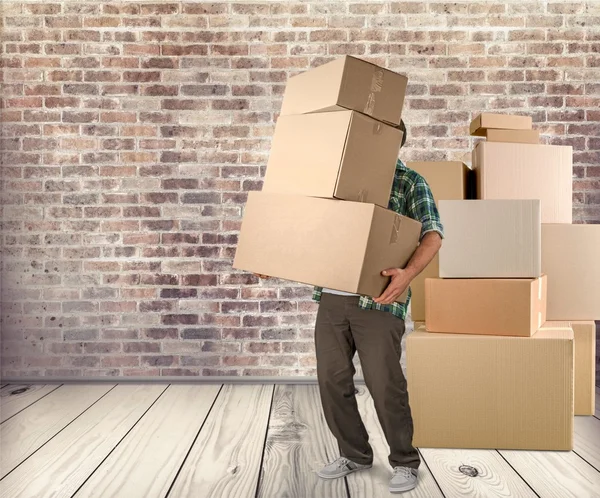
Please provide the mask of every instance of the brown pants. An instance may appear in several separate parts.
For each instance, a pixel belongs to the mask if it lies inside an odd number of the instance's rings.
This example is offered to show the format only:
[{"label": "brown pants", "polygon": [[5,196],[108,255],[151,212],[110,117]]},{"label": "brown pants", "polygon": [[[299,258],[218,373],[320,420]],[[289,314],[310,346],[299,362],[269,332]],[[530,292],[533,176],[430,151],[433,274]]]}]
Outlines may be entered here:
[{"label": "brown pants", "polygon": [[413,427],[406,382],[400,363],[401,351],[401,341],[405,328],[404,321],[388,312],[361,309],[358,305],[359,298],[355,296],[345,296],[323,293],[317,314],[315,337],[318,382],[323,409],[328,426],[338,442],[341,455],[357,463],[368,464],[373,463],[373,451],[368,441],[369,437],[358,410],[355,394],[353,356],[358,351],[366,385],[373,399],[378,418],[390,448],[388,460],[392,467],[399,466],[418,468],[420,461],[419,454],[412,444]]}]

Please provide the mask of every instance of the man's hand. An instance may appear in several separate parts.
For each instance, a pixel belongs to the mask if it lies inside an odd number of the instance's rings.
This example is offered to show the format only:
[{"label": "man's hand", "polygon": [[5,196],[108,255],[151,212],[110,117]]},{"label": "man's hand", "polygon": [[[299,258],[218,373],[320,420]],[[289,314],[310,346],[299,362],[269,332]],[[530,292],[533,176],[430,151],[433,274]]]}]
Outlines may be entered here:
[{"label": "man's hand", "polygon": [[392,269],[387,269],[381,272],[383,276],[391,276],[391,280],[384,292],[378,298],[374,298],[374,302],[381,304],[393,304],[399,296],[406,290],[410,283],[411,279],[409,274],[406,270],[398,268],[390,268]]}]

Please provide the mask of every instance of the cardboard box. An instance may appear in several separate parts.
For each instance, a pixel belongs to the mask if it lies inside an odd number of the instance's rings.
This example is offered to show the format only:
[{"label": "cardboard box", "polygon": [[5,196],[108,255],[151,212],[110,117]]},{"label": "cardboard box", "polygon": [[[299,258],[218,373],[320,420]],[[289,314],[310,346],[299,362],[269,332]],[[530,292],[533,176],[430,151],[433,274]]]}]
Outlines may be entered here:
[{"label": "cardboard box", "polygon": [[478,335],[465,336],[427,333],[421,328],[407,336],[407,381],[414,428],[413,444],[418,447],[544,450],[571,450],[573,445],[573,332],[569,330],[541,330],[532,337],[525,338]]},{"label": "cardboard box", "polygon": [[533,278],[541,276],[541,209],[539,200],[444,200],[439,202],[439,210],[444,229],[445,238],[439,253],[439,276],[446,278],[485,278],[516,277]]},{"label": "cardboard box", "polygon": [[540,138],[540,134],[538,130],[510,130],[488,129],[486,131],[486,139],[490,142],[503,142],[520,143],[539,144]]},{"label": "cardboard box", "polygon": [[[440,200],[464,199],[468,197],[471,170],[464,163],[455,161],[440,161],[438,162],[408,162],[407,167],[415,171],[425,178],[430,187],[437,205]],[[410,308],[411,318],[416,321],[425,321],[425,278],[439,277],[439,254],[437,254],[431,262],[410,284],[411,292]]]},{"label": "cardboard box", "polygon": [[548,276],[548,320],[600,320],[600,225],[566,224],[542,224],[542,272]]},{"label": "cardboard box", "polygon": [[[381,276],[380,271],[392,267],[405,267],[418,244],[421,228],[419,222],[371,204],[262,192],[250,192],[246,206],[234,262],[234,268],[285,279],[378,298],[389,282],[389,278]],[[406,293],[398,299],[402,302],[406,300]]]},{"label": "cardboard box", "polygon": [[563,329],[572,330],[574,334],[574,415],[594,415],[595,411],[595,372],[596,350],[596,327],[594,321],[554,321],[545,323],[541,330],[550,329]]},{"label": "cardboard box", "polygon": [[572,146],[541,145],[489,142],[480,142],[473,151],[473,167],[476,174],[478,199],[541,199],[542,223],[572,223]]},{"label": "cardboard box", "polygon": [[594,321],[572,321],[570,323],[574,333],[575,347],[575,415],[594,415],[595,411],[595,374],[596,352],[596,326]]},{"label": "cardboard box", "polygon": [[525,116],[489,113],[482,113],[470,122],[470,134],[476,136],[485,136],[487,129],[528,130],[532,128],[532,118],[529,116]]},{"label": "cardboard box", "polygon": [[354,110],[395,126],[399,125],[405,96],[408,78],[355,57],[345,56],[290,78],[286,86],[281,109],[281,115],[287,115],[334,111],[344,109]]},{"label": "cardboard box", "polygon": [[372,203],[387,209],[402,137],[401,131],[354,111],[334,112],[280,117],[276,126],[264,182],[263,191],[276,192]]},{"label": "cardboard box", "polygon": [[425,280],[426,291],[426,329],[431,332],[447,333],[529,337],[546,322],[546,302],[547,280],[545,275],[536,279],[443,279],[429,278]]}]

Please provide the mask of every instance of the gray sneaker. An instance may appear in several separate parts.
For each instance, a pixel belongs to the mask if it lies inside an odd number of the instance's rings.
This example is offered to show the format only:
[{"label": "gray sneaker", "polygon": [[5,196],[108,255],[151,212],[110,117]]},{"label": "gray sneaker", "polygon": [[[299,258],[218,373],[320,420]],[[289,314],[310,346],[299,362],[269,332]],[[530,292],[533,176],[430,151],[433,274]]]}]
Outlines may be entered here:
[{"label": "gray sneaker", "polygon": [[390,481],[389,490],[390,492],[397,493],[408,491],[415,488],[417,484],[417,469],[407,468],[409,467],[396,466],[393,470],[393,474]]},{"label": "gray sneaker", "polygon": [[317,472],[318,476],[322,478],[329,479],[342,477],[356,471],[371,468],[372,464],[367,465],[356,463],[344,457],[340,457],[324,466],[321,470]]}]

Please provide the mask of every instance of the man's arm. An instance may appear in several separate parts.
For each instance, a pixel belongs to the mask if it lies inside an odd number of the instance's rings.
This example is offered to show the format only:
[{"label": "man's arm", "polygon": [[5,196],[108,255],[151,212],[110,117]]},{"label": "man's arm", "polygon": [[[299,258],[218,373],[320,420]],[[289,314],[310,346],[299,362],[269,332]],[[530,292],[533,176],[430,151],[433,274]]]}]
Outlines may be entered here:
[{"label": "man's arm", "polygon": [[442,241],[440,234],[436,231],[431,231],[424,234],[419,245],[407,265],[404,269],[397,268],[387,269],[381,273],[385,276],[391,276],[392,280],[382,295],[374,300],[377,304],[392,304],[406,289],[414,278],[430,263],[441,247]]},{"label": "man's arm", "polygon": [[422,228],[420,244],[404,269],[396,268],[382,270],[382,275],[393,277],[382,295],[373,300],[379,304],[392,304],[406,289],[414,278],[429,264],[441,247],[443,235],[443,228],[435,202],[429,186],[425,180],[421,178],[409,192],[408,216],[421,222]]}]

